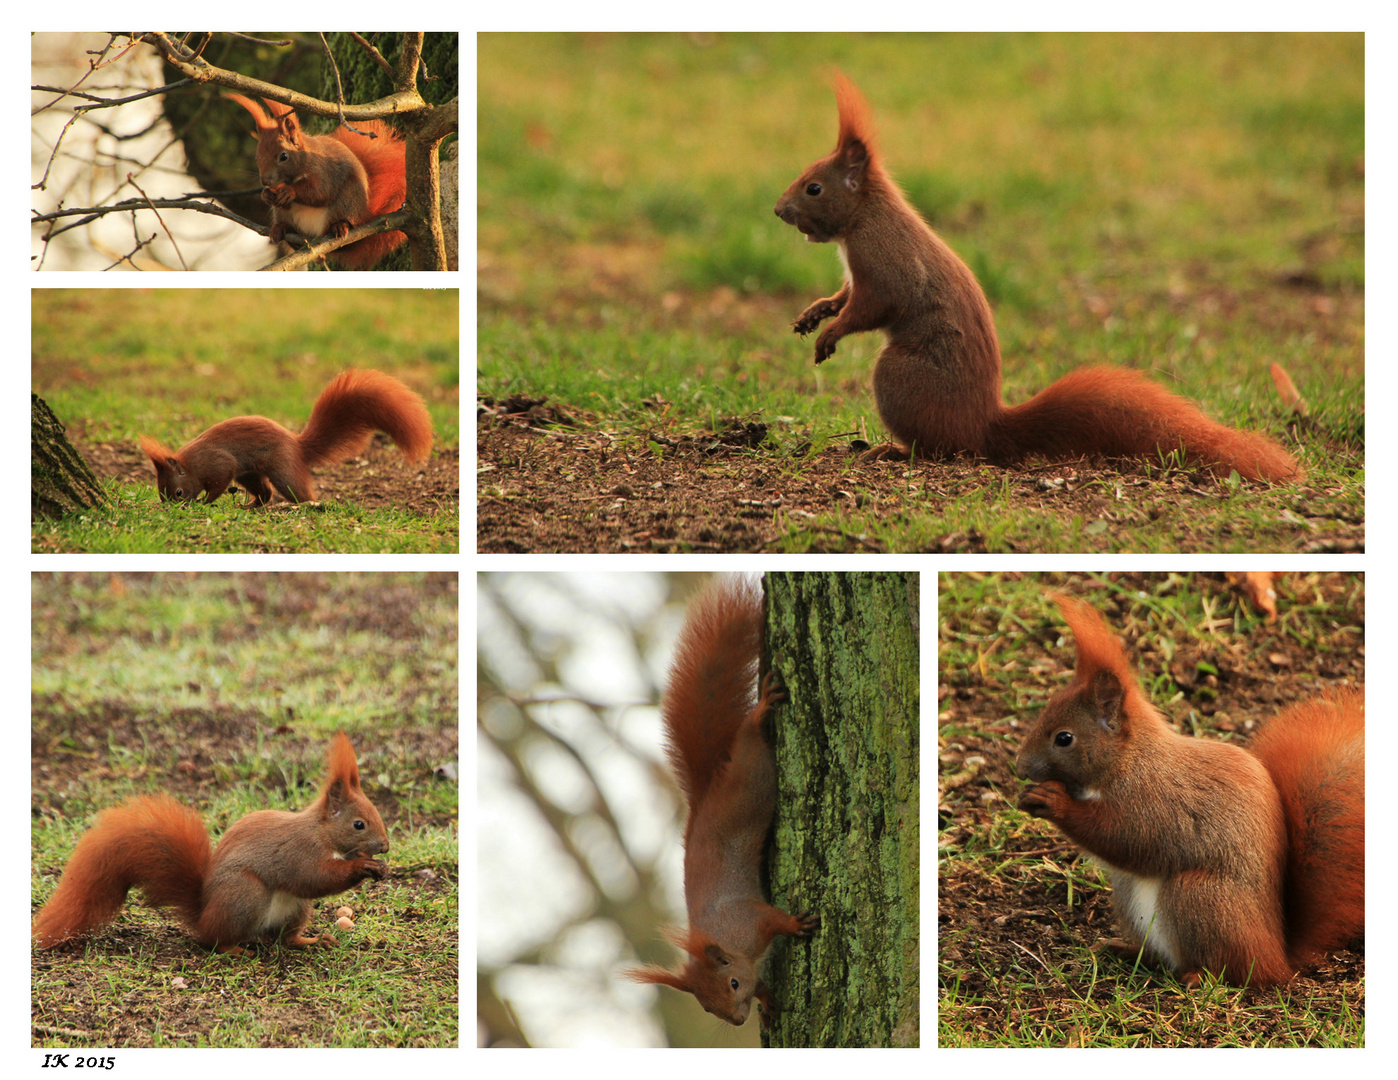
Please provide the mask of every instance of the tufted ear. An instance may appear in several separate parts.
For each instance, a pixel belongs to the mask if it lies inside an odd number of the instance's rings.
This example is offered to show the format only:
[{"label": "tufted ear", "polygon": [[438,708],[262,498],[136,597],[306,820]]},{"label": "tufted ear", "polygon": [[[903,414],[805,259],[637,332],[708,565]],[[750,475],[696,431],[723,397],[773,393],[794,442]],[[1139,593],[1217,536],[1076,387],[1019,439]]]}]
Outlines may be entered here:
[{"label": "tufted ear", "polygon": [[276,125],[264,112],[262,108],[249,98],[243,95],[234,93],[225,93],[224,97],[242,106],[253,116],[258,132],[274,129]]},{"label": "tufted ear", "polygon": [[1074,686],[1082,689],[1093,713],[1094,720],[1102,730],[1119,736],[1126,734],[1132,722],[1155,713],[1140,687],[1124,646],[1095,608],[1073,598],[1060,594],[1053,594],[1075,639],[1076,655]]},{"label": "tufted ear", "polygon": [[666,985],[685,993],[693,993],[692,989],[683,979],[680,974],[654,965],[647,965],[646,967],[629,969],[624,972],[625,977],[637,982]]}]

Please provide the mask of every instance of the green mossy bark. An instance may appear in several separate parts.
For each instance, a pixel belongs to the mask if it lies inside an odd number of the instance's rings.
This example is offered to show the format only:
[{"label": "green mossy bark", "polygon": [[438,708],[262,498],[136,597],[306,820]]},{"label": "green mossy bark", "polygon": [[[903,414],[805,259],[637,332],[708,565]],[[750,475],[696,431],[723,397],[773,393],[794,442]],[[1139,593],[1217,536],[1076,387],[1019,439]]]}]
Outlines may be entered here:
[{"label": "green mossy bark", "polygon": [[783,1010],[765,1041],[772,1046],[918,1046],[919,1038],[919,574],[913,573],[767,573],[767,664],[780,673],[789,699],[776,710],[773,735],[779,770],[779,805],[769,863],[773,903],[789,911],[819,911],[823,926],[809,942],[779,938],[768,973],[775,1000]]}]

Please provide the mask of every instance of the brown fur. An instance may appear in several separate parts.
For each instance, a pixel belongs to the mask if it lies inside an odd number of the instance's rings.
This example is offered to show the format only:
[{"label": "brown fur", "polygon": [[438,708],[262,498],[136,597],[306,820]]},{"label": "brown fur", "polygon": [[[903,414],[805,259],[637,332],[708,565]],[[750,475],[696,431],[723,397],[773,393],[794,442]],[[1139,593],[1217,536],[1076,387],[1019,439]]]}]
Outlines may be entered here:
[{"label": "brown fur", "polygon": [[779,199],[774,212],[814,242],[837,241],[848,269],[842,290],[811,305],[792,325],[802,336],[833,317],[816,340],[815,363],[831,357],[839,340],[848,334],[883,329],[888,342],[876,361],[873,380],[877,407],[896,444],[893,451],[941,458],[964,451],[1005,465],[1033,456],[1060,458],[1094,455],[1153,459],[1180,448],[1187,459],[1226,475],[1231,469],[1250,479],[1286,480],[1300,475],[1298,465],[1283,449],[1262,435],[1230,429],[1207,418],[1198,409],[1132,370],[1096,367],[1074,371],[1022,405],[1007,407],[1001,402],[1001,357],[990,307],[973,273],[918,215],[882,166],[867,103],[851,82],[838,76],[839,135],[834,152],[810,166]]},{"label": "brown fur", "polygon": [[76,845],[57,888],[34,921],[32,932],[37,947],[45,949],[82,938],[117,915],[131,886],[140,887],[151,906],[171,906],[200,944],[234,953],[240,942],[276,938],[291,948],[333,943],[331,936],[309,937],[303,933],[312,913],[311,899],[340,893],[368,877],[382,878],[387,867],[372,856],[390,850],[387,834],[377,810],[362,792],[353,747],[341,732],[332,741],[326,778],[318,798],[302,812],[257,811],[234,822],[212,853],[207,832],[197,814],[166,796],[140,797],[103,812]]},{"label": "brown fur", "polygon": [[762,596],[741,578],[713,584],[690,603],[662,706],[670,758],[689,806],[685,832],[685,893],[690,929],[672,936],[689,958],[679,973],[652,966],[627,972],[636,981],[659,983],[694,995],[707,1011],[738,1026],[747,1020],[754,997],[763,1003],[766,1024],[773,1007],[768,989],[758,976],[761,962],[775,935],[809,937],[820,920],[814,915],[792,916],[765,901],[760,878],[763,851],[777,803],[776,766],[763,726],[773,705],[781,696],[769,677],[755,694],[763,635]]},{"label": "brown fur", "polygon": [[[1072,683],[1051,698],[1016,758],[1019,774],[1035,783],[1022,794],[1020,808],[1050,821],[1111,870],[1114,909],[1125,940],[1118,950],[1132,957],[1140,949],[1193,985],[1205,971],[1220,973],[1234,985],[1268,986],[1284,982],[1321,949],[1340,944],[1363,925],[1363,839],[1362,709],[1342,708],[1343,719],[1331,720],[1329,706],[1314,704],[1290,709],[1269,724],[1255,754],[1226,743],[1183,737],[1172,730],[1141,691],[1120,643],[1093,609],[1062,596],[1058,602],[1077,642],[1078,660]],[[1343,911],[1336,917],[1319,911],[1333,902]]]},{"label": "brown fur", "polygon": [[[364,135],[342,125],[326,136],[306,135],[295,112],[274,101],[263,99],[271,115],[247,97],[231,93],[224,95],[244,108],[254,117],[258,141],[257,156],[263,199],[272,209],[271,240],[280,241],[290,229],[307,236],[344,236],[354,227],[402,207],[406,196],[405,145],[399,135],[380,120],[354,122]],[[347,268],[355,270],[374,265],[407,238],[402,231],[388,231],[336,250],[331,256]]]},{"label": "brown fur", "polygon": [[211,503],[236,482],[252,495],[255,505],[266,505],[275,490],[290,502],[315,500],[315,484],[310,470],[321,465],[338,463],[363,452],[375,430],[386,432],[411,463],[425,462],[432,443],[432,423],[422,398],[397,379],[377,371],[351,369],[335,377],[319,395],[305,428],[298,436],[268,418],[257,416],[236,417],[216,424],[176,451],[147,436],[140,436],[140,445],[156,469],[158,490],[162,500],[191,501],[202,495]]}]

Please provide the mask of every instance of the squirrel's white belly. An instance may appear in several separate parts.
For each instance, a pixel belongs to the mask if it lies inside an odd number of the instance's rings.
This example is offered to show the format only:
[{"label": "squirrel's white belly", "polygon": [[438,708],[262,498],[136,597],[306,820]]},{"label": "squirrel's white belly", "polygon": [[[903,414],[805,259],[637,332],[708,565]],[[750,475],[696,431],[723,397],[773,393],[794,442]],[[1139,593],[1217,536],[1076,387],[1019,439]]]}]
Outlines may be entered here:
[{"label": "squirrel's white belly", "polygon": [[297,232],[305,236],[321,236],[327,233],[329,222],[329,207],[311,207],[295,203],[282,209]]},{"label": "squirrel's white belly", "polygon": [[1141,877],[1112,867],[1112,883],[1118,914],[1131,940],[1146,943],[1147,954],[1154,953],[1169,966],[1177,969],[1181,966],[1173,927],[1159,907],[1159,896],[1163,879]]},{"label": "squirrel's white belly", "polygon": [[301,898],[289,893],[277,891],[273,893],[268,907],[264,913],[261,925],[258,930],[258,934],[267,934],[280,930],[300,914],[302,902]]}]

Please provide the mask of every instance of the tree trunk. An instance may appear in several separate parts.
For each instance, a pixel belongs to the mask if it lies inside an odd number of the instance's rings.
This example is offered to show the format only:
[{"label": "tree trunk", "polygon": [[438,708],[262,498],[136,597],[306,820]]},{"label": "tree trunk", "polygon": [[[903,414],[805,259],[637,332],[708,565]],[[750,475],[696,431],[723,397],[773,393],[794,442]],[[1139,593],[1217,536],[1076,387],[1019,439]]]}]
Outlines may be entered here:
[{"label": "tree trunk", "polygon": [[107,501],[94,474],[66,437],[65,428],[42,399],[31,394],[31,511],[33,515],[57,519],[68,513],[97,506]]},{"label": "tree trunk", "polygon": [[780,938],[768,971],[774,999],[782,1011],[764,1042],[773,1046],[918,1046],[919,1039],[919,575],[915,573],[767,573],[769,666],[779,672],[789,699],[777,711],[773,734],[779,770],[779,806],[769,864],[773,903],[789,911],[819,911],[823,923],[810,942]]}]

